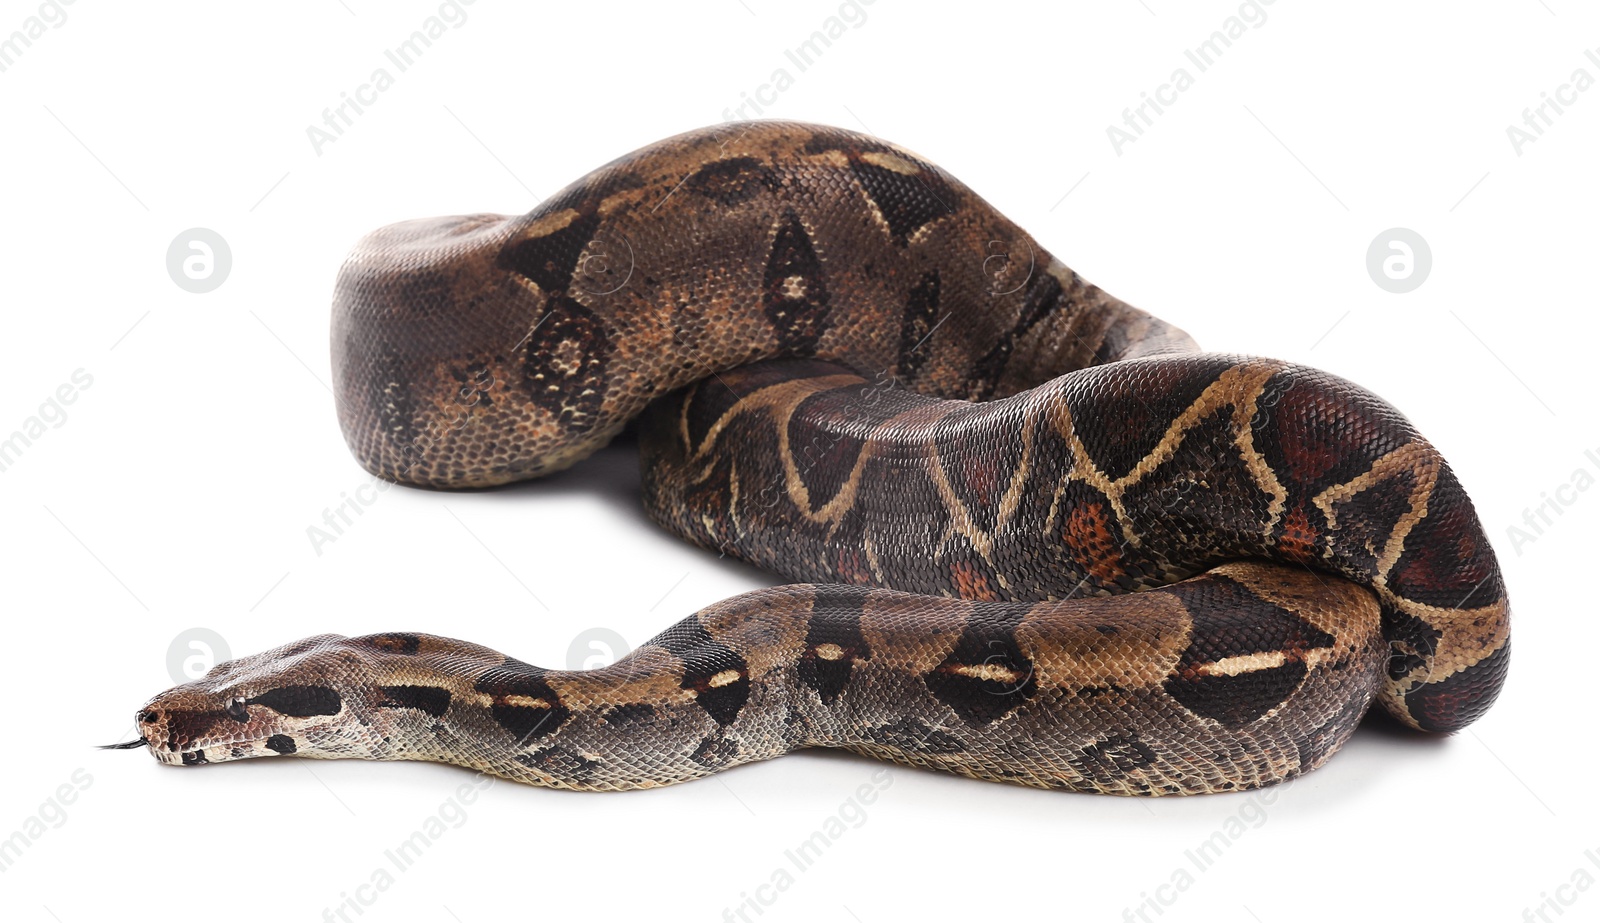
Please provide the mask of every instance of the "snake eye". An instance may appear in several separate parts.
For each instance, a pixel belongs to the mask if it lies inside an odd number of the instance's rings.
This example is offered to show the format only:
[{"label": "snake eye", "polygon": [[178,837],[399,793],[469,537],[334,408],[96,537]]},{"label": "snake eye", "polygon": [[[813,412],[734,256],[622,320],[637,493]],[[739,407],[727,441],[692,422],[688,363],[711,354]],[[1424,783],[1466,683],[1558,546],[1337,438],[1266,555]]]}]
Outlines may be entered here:
[{"label": "snake eye", "polygon": [[226,713],[235,720],[241,723],[245,723],[249,721],[249,716],[245,698],[241,696],[237,696],[230,699],[226,706]]}]

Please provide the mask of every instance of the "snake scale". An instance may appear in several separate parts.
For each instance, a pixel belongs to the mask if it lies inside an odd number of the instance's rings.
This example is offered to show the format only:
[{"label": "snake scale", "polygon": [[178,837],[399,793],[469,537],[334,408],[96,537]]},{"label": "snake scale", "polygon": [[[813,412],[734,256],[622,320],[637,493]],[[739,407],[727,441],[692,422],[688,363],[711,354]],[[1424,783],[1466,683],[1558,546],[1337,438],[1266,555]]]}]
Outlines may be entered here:
[{"label": "snake scale", "polygon": [[1461,729],[1493,704],[1508,668],[1509,609],[1496,559],[1467,496],[1441,455],[1388,403],[1337,376],[1281,361],[1201,352],[1185,333],[1092,287],[952,176],[899,146],[836,128],[767,121],[722,125],[669,138],[600,167],[522,216],[478,215],[402,222],[367,236],[340,270],[333,309],[332,350],[339,418],[354,456],[376,476],[431,488],[485,487],[556,472],[606,444],[636,417],[649,515],[679,536],[802,582],[736,596],[689,616],[612,665],[583,672],[539,668],[467,642],[412,632],[311,638],[228,663],[154,698],[138,712],[139,739],[163,764],[188,765],[274,755],[446,761],[534,785],[583,790],[648,789],[818,745],[983,779],[1086,792],[1151,795],[1239,791],[1285,780],[1323,764],[1376,701],[1399,722],[1430,733]]}]

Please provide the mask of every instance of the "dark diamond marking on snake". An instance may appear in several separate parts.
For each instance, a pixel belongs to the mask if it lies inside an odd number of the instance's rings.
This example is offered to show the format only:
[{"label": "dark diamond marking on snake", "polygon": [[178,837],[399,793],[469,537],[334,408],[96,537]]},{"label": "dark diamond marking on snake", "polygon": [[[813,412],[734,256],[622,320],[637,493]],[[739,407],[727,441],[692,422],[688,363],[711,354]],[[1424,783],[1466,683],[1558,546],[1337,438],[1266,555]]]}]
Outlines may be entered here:
[{"label": "dark diamond marking on snake", "polygon": [[816,591],[798,671],[801,683],[817,692],[823,704],[831,706],[846,688],[856,661],[870,659],[871,651],[861,629],[863,606],[868,594],[866,589],[827,587]]},{"label": "dark diamond marking on snake", "polygon": [[[1296,615],[1256,596],[1238,582],[1222,576],[1212,576],[1154,591],[1177,597],[1190,613],[1193,627],[1189,643],[1172,675],[1162,684],[1167,693],[1193,713],[1216,721],[1231,729],[1241,728],[1277,707],[1297,689],[1308,673],[1306,658],[1311,650],[1333,648],[1336,639]],[[1266,654],[1265,666],[1240,668],[1238,673],[1212,672],[1219,661]],[[1270,655],[1281,654],[1275,665]]]},{"label": "dark diamond marking on snake", "polygon": [[[1259,597],[1237,581],[1222,575],[1209,576],[1157,590],[1177,598],[1190,612],[1194,621],[1190,643],[1180,661],[1179,669],[1245,655],[1282,651],[1292,659],[1303,659],[1307,651],[1334,647],[1336,639],[1298,616]],[[1239,614],[1248,608],[1254,613],[1247,617]]]},{"label": "dark diamond marking on snake", "polygon": [[978,604],[969,616],[963,633],[946,659],[923,678],[929,690],[971,727],[981,727],[995,722],[1031,700],[1038,688],[1033,665],[1020,649],[1014,631],[1028,610],[1022,607],[1008,607]]},{"label": "dark diamond marking on snake", "polygon": [[1136,376],[1112,366],[1085,369],[1061,392],[1074,419],[1117,421],[1115,425],[1081,427],[1076,430],[1092,462],[1111,480],[1121,479],[1150,454],[1173,423],[1225,372],[1236,364],[1230,357],[1201,355],[1183,363],[1153,364]]},{"label": "dark diamond marking on snake", "polygon": [[554,296],[546,302],[547,315],[527,339],[522,367],[524,388],[532,402],[555,416],[557,424],[575,433],[586,432],[596,424],[609,387],[607,368],[613,346],[603,324],[595,314],[576,301],[565,296]]},{"label": "dark diamond marking on snake", "polygon": [[280,734],[271,736],[265,741],[265,746],[270,750],[282,755],[289,755],[297,752],[297,745],[292,737]]},{"label": "dark diamond marking on snake", "polygon": [[1300,686],[1308,673],[1304,662],[1292,661],[1276,667],[1259,669],[1233,676],[1221,675],[1186,678],[1169,678],[1163,686],[1171,696],[1195,714],[1214,720],[1230,729],[1238,729],[1256,720],[1281,704]]},{"label": "dark diamond marking on snake", "polygon": [[821,510],[848,480],[865,444],[866,425],[833,425],[813,439],[813,421],[856,420],[859,416],[862,388],[858,385],[822,391],[807,397],[797,405],[788,422],[790,451],[800,480],[807,492],[808,513]]},{"label": "dark diamond marking on snake", "polygon": [[[929,223],[954,214],[954,192],[931,170],[918,168],[917,172],[910,175],[852,158],[850,168],[889,229],[891,236],[897,244],[904,245],[909,237]],[[907,160],[902,155],[894,154],[900,160]]]},{"label": "dark diamond marking on snake", "polygon": [[970,424],[974,412],[983,413],[980,407],[958,407],[937,423],[931,438],[937,448],[939,463],[948,482],[974,524],[985,533],[993,530],[999,513],[1002,498],[1010,484],[1011,479],[1021,467],[1023,443],[1020,437],[996,444],[987,439],[984,428]]},{"label": "dark diamond marking on snake", "polygon": [[715,640],[698,620],[691,618],[677,624],[646,644],[663,647],[683,663],[683,672],[680,687],[695,691],[697,704],[722,726],[732,723],[748,700],[750,685],[747,662],[727,646]]},{"label": "dark diamond marking on snake", "polygon": [[[1241,553],[1242,536],[1254,539],[1265,533],[1273,514],[1238,444],[1232,408],[1224,405],[1205,417],[1194,420],[1168,458],[1123,490],[1123,507],[1159,511],[1139,532],[1144,542],[1166,547],[1228,548]],[[1243,498],[1263,497],[1258,503],[1229,502],[1223,498]]]},{"label": "dark diamond marking on snake", "polygon": [[499,266],[517,273],[531,281],[548,296],[561,295],[567,291],[582,252],[595,235],[601,218],[596,214],[584,215],[580,214],[563,228],[537,237],[514,239],[503,248],[498,258]]},{"label": "dark diamond marking on snake", "polygon": [[492,696],[490,715],[521,744],[548,736],[565,724],[572,714],[545,680],[548,671],[508,657],[504,663],[481,674],[474,685],[474,691]]},{"label": "dark diamond marking on snake", "polygon": [[756,158],[746,156],[713,162],[699,169],[684,182],[685,189],[708,198],[723,206],[731,207],[749,201],[764,190],[776,190],[779,185],[779,179]]},{"label": "dark diamond marking on snake", "polygon": [[830,301],[821,261],[797,213],[790,209],[785,211],[778,225],[763,278],[763,312],[777,335],[779,349],[792,355],[808,356],[815,353],[819,340],[829,327]]},{"label": "dark diamond marking on snake", "polygon": [[337,691],[329,687],[308,685],[290,685],[272,689],[247,700],[247,704],[264,706],[286,716],[299,718],[338,715],[342,708],[342,699]]},{"label": "dark diamond marking on snake", "polygon": [[444,715],[451,701],[451,694],[448,690],[438,687],[413,685],[379,686],[382,699],[377,703],[380,708],[409,708],[421,710],[436,718]]},{"label": "dark diamond marking on snake", "polygon": [[1340,545],[1349,559],[1363,574],[1377,576],[1378,560],[1400,520],[1412,511],[1411,496],[1418,483],[1415,471],[1404,469],[1366,487],[1348,498],[1331,500],[1330,505],[1340,536]]},{"label": "dark diamond marking on snake", "polygon": [[1490,606],[1504,597],[1504,590],[1494,550],[1480,529],[1474,528],[1476,519],[1470,500],[1447,465],[1442,463],[1435,486],[1427,501],[1427,514],[1413,529],[1404,542],[1404,550],[1392,569],[1388,587],[1399,596],[1427,605],[1466,610]]}]

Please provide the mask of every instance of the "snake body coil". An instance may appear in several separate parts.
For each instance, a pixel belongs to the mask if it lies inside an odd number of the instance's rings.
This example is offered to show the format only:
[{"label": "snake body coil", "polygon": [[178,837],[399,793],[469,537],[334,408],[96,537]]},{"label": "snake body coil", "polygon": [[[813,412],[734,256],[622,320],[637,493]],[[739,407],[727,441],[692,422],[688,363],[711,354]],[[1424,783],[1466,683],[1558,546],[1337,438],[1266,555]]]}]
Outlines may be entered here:
[{"label": "snake body coil", "polygon": [[1346,740],[1372,701],[1420,731],[1457,730],[1492,705],[1508,666],[1509,611],[1496,561],[1466,495],[1439,453],[1381,398],[1324,372],[1273,360],[1199,352],[1186,334],[1093,288],[951,176],[903,149],[859,134],[791,122],[725,125],[668,139],[604,166],[521,217],[485,215],[401,223],[368,236],[341,270],[334,307],[333,353],[340,421],[354,454],[375,475],[430,487],[482,487],[542,475],[581,460],[639,414],[646,506],[660,524],[692,541],[806,583],[737,596],[692,615],[610,667],[589,671],[543,670],[469,643],[430,635],[321,636],[229,663],[155,698],[138,713],[142,739],[163,763],[192,764],[266,755],[444,760],[535,784],[594,791],[654,787],[811,746],[843,747],[887,760],[1042,787],[1124,794],[1202,793],[1259,787],[1314,769]]}]

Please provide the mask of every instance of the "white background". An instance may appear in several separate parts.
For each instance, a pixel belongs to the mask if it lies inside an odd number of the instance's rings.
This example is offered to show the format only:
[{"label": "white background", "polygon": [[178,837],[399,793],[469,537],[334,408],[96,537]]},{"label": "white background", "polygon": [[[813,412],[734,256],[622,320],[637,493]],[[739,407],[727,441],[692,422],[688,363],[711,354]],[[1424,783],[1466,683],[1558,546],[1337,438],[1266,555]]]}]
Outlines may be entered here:
[{"label": "white background", "polygon": [[[1505,130],[1582,68],[1599,79],[1600,15],[1573,0],[1444,5],[1280,0],[1204,74],[1183,58],[1239,8],[1229,1],[1125,0],[1032,7],[878,0],[802,74],[784,57],[840,9],[836,1],[725,0],[677,5],[478,3],[402,74],[383,57],[439,8],[425,0],[145,5],[79,0],[0,75],[4,168],[0,437],[13,431],[81,367],[94,381],[0,477],[6,627],[0,839],[44,811],[54,822],[0,876],[5,919],[86,921],[155,917],[317,920],[361,893],[362,921],[535,919],[826,920],[991,919],[1296,921],[1346,919],[1597,919],[1600,893],[1571,885],[1599,878],[1600,800],[1594,781],[1594,542],[1600,491],[1571,488],[1575,470],[1600,478],[1600,435],[1593,403],[1599,90],[1587,90],[1519,154]],[[943,164],[1094,283],[1187,329],[1206,347],[1305,361],[1361,382],[1402,408],[1453,462],[1499,551],[1513,600],[1516,655],[1501,703],[1470,731],[1437,740],[1366,725],[1327,767],[1273,795],[1141,800],[1056,794],[904,770],[813,867],[796,873],[784,854],[823,826],[880,765],[852,756],[810,752],[653,793],[587,796],[498,783],[384,892],[358,890],[471,774],[443,765],[255,761],[184,771],[90,745],[128,738],[135,707],[168,684],[168,645],[195,626],[217,631],[238,656],[314,633],[417,629],[464,637],[554,667],[585,629],[607,627],[635,644],[694,609],[773,578],[687,547],[638,512],[635,461],[619,448],[550,481],[466,496],[391,488],[318,555],[306,529],[369,480],[344,449],[329,394],[328,307],[334,274],[351,243],[370,228],[420,215],[523,210],[588,170],[652,140],[719,120],[783,66],[795,80],[765,114],[869,130]],[[189,227],[213,228],[232,245],[232,274],[209,295],[181,291],[166,272],[167,245]],[[1432,275],[1409,295],[1381,291],[1364,267],[1369,242],[1399,225],[1432,244]],[[1119,156],[1105,130],[1183,65],[1195,83]],[[305,131],[383,65],[396,82],[319,156]],[[1254,822],[1203,872],[1184,856],[1233,819]],[[1530,541],[1512,540],[1527,511],[1554,497],[1562,514]],[[80,768],[90,781],[64,813],[43,805]],[[0,35],[36,14],[37,2],[5,0]],[[787,891],[763,888],[782,867],[795,877]],[[1162,890],[1184,868],[1193,887]]]}]

